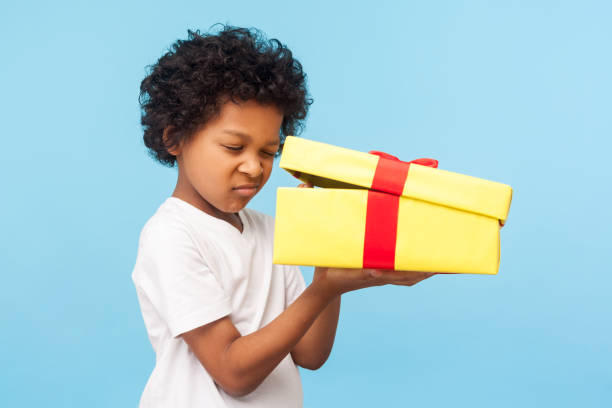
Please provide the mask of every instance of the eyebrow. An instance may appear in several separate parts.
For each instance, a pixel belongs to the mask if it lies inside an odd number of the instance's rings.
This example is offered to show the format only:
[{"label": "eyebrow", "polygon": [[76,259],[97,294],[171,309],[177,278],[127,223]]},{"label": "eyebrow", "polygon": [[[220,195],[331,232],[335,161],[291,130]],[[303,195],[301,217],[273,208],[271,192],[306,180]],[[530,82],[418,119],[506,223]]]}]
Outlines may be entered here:
[{"label": "eyebrow", "polygon": [[[229,129],[225,129],[224,128],[223,133],[225,133],[237,136],[243,139],[250,140],[252,139],[252,137],[246,133],[245,133],[238,131]],[[280,145],[279,139],[274,141],[271,141],[266,144],[268,145]]]}]

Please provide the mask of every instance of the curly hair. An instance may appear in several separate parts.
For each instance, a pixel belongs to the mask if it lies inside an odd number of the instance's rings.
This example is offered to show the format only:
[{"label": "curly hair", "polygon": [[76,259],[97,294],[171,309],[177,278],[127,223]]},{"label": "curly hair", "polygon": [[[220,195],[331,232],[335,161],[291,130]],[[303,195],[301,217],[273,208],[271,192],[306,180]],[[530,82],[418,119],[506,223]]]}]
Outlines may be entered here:
[{"label": "curly hair", "polygon": [[[306,87],[306,76],[299,61],[293,57],[292,52],[277,39],[267,40],[259,30],[223,25],[219,32],[202,34],[198,31],[188,30],[188,39],[176,41],[154,65],[148,66],[147,74],[140,86],[141,123],[144,131],[144,142],[151,156],[165,166],[174,167],[177,159],[167,149],[191,138],[195,131],[218,113],[226,100],[239,101],[255,100],[263,104],[273,104],[281,110],[283,117],[279,135],[281,144],[276,156],[280,154],[286,136],[301,133],[308,110],[312,102]],[[161,139],[166,127],[173,131],[167,133],[167,144]]]}]

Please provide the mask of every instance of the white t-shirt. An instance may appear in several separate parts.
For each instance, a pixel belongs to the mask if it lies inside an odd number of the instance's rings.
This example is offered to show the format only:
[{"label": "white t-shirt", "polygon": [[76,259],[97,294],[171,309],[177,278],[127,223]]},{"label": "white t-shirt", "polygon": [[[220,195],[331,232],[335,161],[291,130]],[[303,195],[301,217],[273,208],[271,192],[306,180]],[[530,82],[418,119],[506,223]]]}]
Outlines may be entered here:
[{"label": "white t-shirt", "polygon": [[272,261],[274,218],[257,211],[245,208],[238,213],[243,225],[243,233],[227,222],[216,218],[176,197],[168,197],[143,227],[140,237],[137,258],[132,275],[147,332],[156,355],[156,364],[141,396],[140,407],[188,408],[195,407],[302,407],[302,383],[297,368],[289,354],[253,392],[238,398],[230,396],[218,387],[185,342],[179,335],[228,315],[242,336],[249,334],[268,324],[293,302],[306,287],[298,266],[274,265]]}]

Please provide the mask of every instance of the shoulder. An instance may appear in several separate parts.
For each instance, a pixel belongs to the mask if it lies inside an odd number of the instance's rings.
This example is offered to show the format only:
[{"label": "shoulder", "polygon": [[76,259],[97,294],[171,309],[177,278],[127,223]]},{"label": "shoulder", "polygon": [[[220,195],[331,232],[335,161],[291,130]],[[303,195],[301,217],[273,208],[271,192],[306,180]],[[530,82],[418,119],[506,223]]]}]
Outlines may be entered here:
[{"label": "shoulder", "polygon": [[186,241],[193,240],[191,229],[188,222],[176,206],[172,200],[166,200],[148,220],[143,227],[140,234],[140,246],[145,245],[152,245],[175,240]]},{"label": "shoulder", "polygon": [[157,266],[165,264],[183,262],[194,262],[202,258],[201,251],[196,241],[191,227],[179,211],[170,203],[166,200],[146,222],[142,228],[139,237],[136,263],[133,273],[133,278],[138,278],[142,275],[155,270]]}]

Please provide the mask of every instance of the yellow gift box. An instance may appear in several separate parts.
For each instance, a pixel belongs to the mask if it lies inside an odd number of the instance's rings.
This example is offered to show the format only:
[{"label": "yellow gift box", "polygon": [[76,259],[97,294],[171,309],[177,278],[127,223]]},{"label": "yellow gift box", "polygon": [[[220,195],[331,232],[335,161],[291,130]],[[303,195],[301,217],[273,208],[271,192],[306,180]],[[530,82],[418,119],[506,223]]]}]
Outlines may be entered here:
[{"label": "yellow gift box", "polygon": [[323,188],[306,189],[280,187],[277,192],[273,263],[348,268],[374,268],[451,273],[496,274],[499,268],[500,254],[499,230],[506,221],[512,197],[512,189],[508,185],[435,168],[437,161],[429,159],[420,159],[413,162],[403,162],[392,156],[378,152],[366,153],[288,135],[285,141],[280,166],[301,180]]}]

